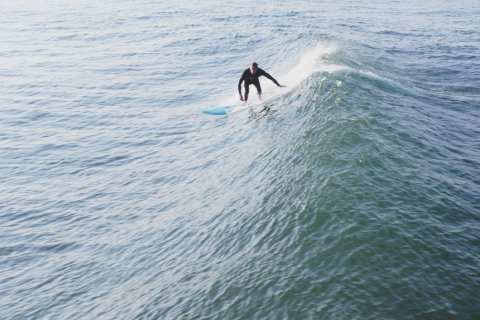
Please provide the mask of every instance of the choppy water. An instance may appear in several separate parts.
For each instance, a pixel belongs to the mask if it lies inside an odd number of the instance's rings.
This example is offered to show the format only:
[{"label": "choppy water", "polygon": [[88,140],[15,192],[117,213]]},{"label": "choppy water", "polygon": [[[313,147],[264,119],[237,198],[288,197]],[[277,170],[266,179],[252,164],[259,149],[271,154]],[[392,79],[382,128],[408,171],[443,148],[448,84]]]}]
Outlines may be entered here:
[{"label": "choppy water", "polygon": [[[0,18],[0,319],[477,319],[480,314],[480,7],[479,1],[284,1],[201,1],[122,1],[65,3],[53,0],[37,3],[25,1],[2,4]],[[288,87],[273,103],[246,109],[227,117],[204,116],[200,110],[236,100],[237,80],[253,60]],[[268,80],[260,80],[267,91],[272,89]]]}]

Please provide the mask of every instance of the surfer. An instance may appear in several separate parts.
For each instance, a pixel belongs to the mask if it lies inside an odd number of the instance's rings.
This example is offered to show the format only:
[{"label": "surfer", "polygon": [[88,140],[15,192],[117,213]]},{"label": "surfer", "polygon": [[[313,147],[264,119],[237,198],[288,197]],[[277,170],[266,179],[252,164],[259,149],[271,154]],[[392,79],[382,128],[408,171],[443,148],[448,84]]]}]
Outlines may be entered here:
[{"label": "surfer", "polygon": [[[244,71],[240,79],[238,84],[238,88],[240,96],[240,100],[246,102],[243,104],[247,103],[249,92],[249,85],[252,84],[256,87],[259,98],[259,100],[262,92],[261,87],[259,81],[259,76],[264,76],[272,81],[279,87],[285,87],[284,85],[280,85],[275,79],[262,69],[258,68],[258,64],[254,61],[247,70]],[[241,88],[241,84],[244,80],[245,97],[242,96]]]}]

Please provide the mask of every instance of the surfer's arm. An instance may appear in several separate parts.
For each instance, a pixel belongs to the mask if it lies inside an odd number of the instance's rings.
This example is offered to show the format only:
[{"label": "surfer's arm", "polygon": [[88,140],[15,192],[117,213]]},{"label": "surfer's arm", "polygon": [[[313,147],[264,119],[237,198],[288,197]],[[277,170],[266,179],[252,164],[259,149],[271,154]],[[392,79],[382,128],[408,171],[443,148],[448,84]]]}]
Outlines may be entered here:
[{"label": "surfer's arm", "polygon": [[262,69],[260,69],[262,73],[260,74],[262,75],[269,79],[273,82],[279,87],[284,87],[278,83],[274,78]]},{"label": "surfer's arm", "polygon": [[245,80],[246,76],[246,72],[245,70],[241,77],[238,83],[238,89],[240,97],[240,101],[244,101],[244,99],[241,92],[241,85],[244,80]]},{"label": "surfer's arm", "polygon": [[239,80],[238,85],[238,89],[240,96],[242,95],[241,90],[241,85],[244,80],[246,77],[246,72],[243,72],[243,73],[240,79]]}]

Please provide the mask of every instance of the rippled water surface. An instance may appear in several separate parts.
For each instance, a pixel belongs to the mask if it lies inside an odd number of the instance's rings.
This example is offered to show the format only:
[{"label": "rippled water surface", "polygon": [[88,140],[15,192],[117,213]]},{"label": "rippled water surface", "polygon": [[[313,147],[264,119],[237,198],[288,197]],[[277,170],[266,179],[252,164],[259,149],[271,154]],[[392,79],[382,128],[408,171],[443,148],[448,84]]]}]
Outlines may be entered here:
[{"label": "rippled water surface", "polygon": [[[21,1],[5,2],[0,12],[0,319],[477,319],[480,313],[480,6],[478,1],[257,1],[121,1]],[[249,107],[228,116],[211,116],[200,112],[212,106],[238,103],[237,83],[242,72],[254,60],[287,88],[277,90],[267,78],[260,79],[265,92],[275,98],[260,105],[253,93]]]}]

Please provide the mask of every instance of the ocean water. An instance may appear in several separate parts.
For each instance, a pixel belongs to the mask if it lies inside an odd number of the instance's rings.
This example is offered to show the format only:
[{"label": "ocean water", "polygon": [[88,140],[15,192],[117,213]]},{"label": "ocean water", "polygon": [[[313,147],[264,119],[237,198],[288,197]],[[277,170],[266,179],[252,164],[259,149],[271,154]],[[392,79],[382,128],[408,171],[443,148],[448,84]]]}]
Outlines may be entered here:
[{"label": "ocean water", "polygon": [[[11,1],[2,2],[0,17],[0,319],[478,319],[480,315],[480,7],[479,1],[363,1],[159,1],[145,0],[71,1]],[[267,103],[258,103],[253,86],[249,107],[228,116],[211,116],[200,112],[212,106],[238,103],[237,83],[242,72],[254,61],[286,87],[276,89],[268,79],[260,79],[265,92],[275,97]]]}]

